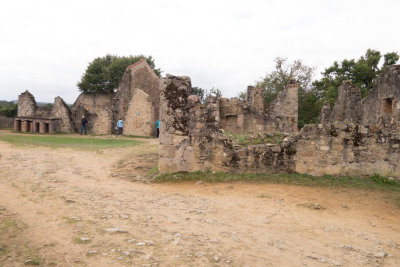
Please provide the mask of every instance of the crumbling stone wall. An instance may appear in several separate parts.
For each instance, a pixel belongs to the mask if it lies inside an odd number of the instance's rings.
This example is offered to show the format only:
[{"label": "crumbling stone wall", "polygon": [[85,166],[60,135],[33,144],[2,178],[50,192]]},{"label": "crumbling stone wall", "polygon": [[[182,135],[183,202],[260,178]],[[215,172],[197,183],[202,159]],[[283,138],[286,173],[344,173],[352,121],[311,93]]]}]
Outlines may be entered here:
[{"label": "crumbling stone wall", "polygon": [[125,115],[126,119],[124,126],[124,134],[130,134],[134,133],[135,135],[144,136],[149,136],[153,135],[153,131],[154,111],[153,107],[152,102],[149,95],[139,89],[136,89],[133,94],[132,98],[129,104],[128,109]]},{"label": "crumbling stone wall", "polygon": [[37,104],[33,95],[27,90],[26,91],[18,96],[18,116],[25,116],[29,117],[36,116],[36,112],[38,108]]},{"label": "crumbling stone wall", "polygon": [[61,131],[64,132],[72,132],[73,130],[71,111],[69,107],[61,97],[57,96],[54,101],[54,104],[52,110],[52,117],[61,119]]},{"label": "crumbling stone wall", "polygon": [[286,89],[279,94],[275,100],[266,107],[264,100],[264,89],[260,88],[249,86],[246,93],[246,100],[221,98],[220,102],[221,112],[221,118],[222,128],[227,131],[233,133],[238,133],[242,134],[246,133],[269,132],[280,132],[289,133],[297,131],[298,117],[298,85],[293,81],[291,81]]},{"label": "crumbling stone wall", "polygon": [[323,125],[306,125],[301,131],[295,140],[297,152],[295,156],[296,166],[295,170],[299,173],[304,173],[318,176],[327,174],[332,175],[368,176],[377,173],[387,176],[400,177],[400,134],[387,131],[378,130],[365,126],[354,124],[348,124],[341,122]]},{"label": "crumbling stone wall", "polygon": [[167,79],[163,79],[161,83],[161,109],[159,169],[161,173],[171,172],[205,170],[232,172],[293,172],[295,167],[293,159],[294,151],[290,143],[274,144],[266,144],[243,147],[239,146],[226,136],[221,128],[220,98],[208,97],[206,104],[202,104],[198,96],[190,95],[191,87],[189,82],[184,83],[182,78],[169,75]]},{"label": "crumbling stone wall", "polygon": [[384,70],[377,78],[374,86],[365,98],[361,99],[360,89],[352,85],[350,81],[344,81],[342,85],[338,88],[338,98],[332,111],[328,106],[324,105],[321,112],[320,121],[321,124],[327,124],[339,121],[364,125],[368,125],[380,129],[400,129],[400,87],[400,65],[386,67]]},{"label": "crumbling stone wall", "polygon": [[82,93],[77,99],[74,104],[71,110],[73,121],[73,126],[75,131],[80,131],[81,123],[81,119],[83,115],[88,119],[88,130],[96,134],[111,134],[113,125],[112,112],[112,104],[113,94],[109,94],[89,93]]},{"label": "crumbling stone wall", "polygon": [[266,132],[272,132],[277,131],[286,133],[297,132],[298,122],[298,86],[295,80],[290,80],[287,88],[283,91],[279,93],[277,97],[267,108],[267,115]]},{"label": "crumbling stone wall", "polygon": [[362,113],[361,98],[361,93],[360,89],[353,85],[349,80],[345,80],[342,84],[338,89],[338,97],[334,105],[329,121],[333,123],[339,121],[347,123],[355,123],[357,124],[361,122]]},{"label": "crumbling stone wall", "polygon": [[393,66],[390,66],[385,68],[382,74],[378,76],[374,86],[366,97],[362,101],[362,125],[372,125],[375,127],[382,129],[389,128],[400,129],[399,123],[400,121],[400,65]]},{"label": "crumbling stone wall", "polygon": [[[149,133],[148,135],[155,135],[156,129],[155,123],[159,118],[160,94],[160,80],[148,64],[145,59],[143,59],[127,67],[126,71],[122,78],[113,101],[113,110],[114,114],[113,118],[114,124],[120,118],[122,117],[129,127],[125,127],[124,134],[137,135],[143,135],[144,132]],[[134,99],[134,96],[138,96],[142,93],[135,94],[136,90],[140,90],[144,93],[148,95],[148,99],[150,103],[151,112],[141,104]],[[140,111],[140,115],[133,111],[135,108],[131,102],[142,105],[137,107],[137,109],[146,110],[146,114]],[[140,128],[131,127],[128,125],[139,125],[139,124],[143,126]],[[149,116],[152,118],[149,120]]]},{"label": "crumbling stone wall", "polygon": [[[233,101],[210,97],[205,104],[201,103],[199,97],[191,95],[191,85],[179,77],[169,76],[161,81],[161,114],[160,137],[159,171],[163,173],[172,172],[205,170],[231,172],[262,173],[285,173],[296,172],[314,175],[337,175],[368,176],[378,173],[382,175],[400,178],[400,132],[394,128],[380,129],[374,126],[363,125],[340,121],[315,125],[307,125],[299,132],[293,132],[278,142],[267,142],[250,145],[241,145],[237,143],[222,129],[226,120],[226,112],[231,112],[249,117],[245,107],[246,101],[237,100]],[[356,106],[360,103],[358,91],[350,84],[346,82],[342,85],[339,102],[332,112],[327,104],[322,119],[328,121],[332,118],[341,119],[345,121],[361,121],[360,112],[352,107],[345,99]],[[282,108],[286,105],[291,105],[297,94],[297,87],[293,83],[276,101],[274,105],[276,109]],[[286,119],[291,118],[285,127],[292,129],[295,119],[291,111],[285,114],[275,109],[275,115]],[[386,97],[385,91],[379,94]],[[399,91],[398,83],[394,88]],[[297,110],[292,106],[290,110]],[[394,93],[394,102],[396,98]]]}]

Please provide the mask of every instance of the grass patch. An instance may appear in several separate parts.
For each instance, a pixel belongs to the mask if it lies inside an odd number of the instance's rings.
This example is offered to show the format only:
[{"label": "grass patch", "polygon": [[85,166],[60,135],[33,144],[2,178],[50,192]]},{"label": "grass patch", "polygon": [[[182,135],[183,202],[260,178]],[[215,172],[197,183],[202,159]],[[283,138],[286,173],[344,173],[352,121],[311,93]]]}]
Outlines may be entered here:
[{"label": "grass patch", "polygon": [[78,137],[60,136],[55,136],[15,135],[4,135],[0,136],[0,140],[4,141],[20,146],[33,145],[37,146],[58,147],[68,147],[80,149],[97,149],[118,147],[135,146],[141,144],[142,142],[138,140],[111,139],[96,138],[88,137],[82,138]]},{"label": "grass patch", "polygon": [[91,242],[91,239],[87,238],[89,239],[78,237],[74,237],[73,242],[77,244],[87,244]]},{"label": "grass patch", "polygon": [[157,138],[155,137],[150,136],[146,136],[132,135],[122,135],[123,137],[134,138],[144,138],[148,139],[153,138]]},{"label": "grass patch", "polygon": [[154,176],[159,174],[158,165],[156,165],[152,167],[149,171],[149,176],[153,177]]},{"label": "grass patch", "polygon": [[279,145],[282,143],[283,137],[281,133],[277,132],[273,134],[260,133],[254,134],[242,134],[232,133],[226,132],[226,136],[230,137],[236,143],[241,146],[257,145],[262,144],[275,144]]},{"label": "grass patch", "polygon": [[262,183],[289,184],[296,185],[311,186],[334,187],[350,187],[377,190],[383,190],[400,192],[400,182],[393,180],[389,183],[376,178],[376,175],[366,178],[346,176],[325,176],[319,177],[303,174],[294,173],[290,174],[233,174],[218,172],[214,173],[197,171],[198,172],[186,173],[162,174],[155,177],[154,182],[170,182],[193,181],[218,182],[235,182],[240,181]]},{"label": "grass patch", "polygon": [[25,231],[28,225],[17,219],[12,217],[10,214],[6,215],[0,213],[0,258],[1,266],[12,266],[35,265],[40,265],[42,261],[39,255],[39,250],[31,245],[27,243]]}]

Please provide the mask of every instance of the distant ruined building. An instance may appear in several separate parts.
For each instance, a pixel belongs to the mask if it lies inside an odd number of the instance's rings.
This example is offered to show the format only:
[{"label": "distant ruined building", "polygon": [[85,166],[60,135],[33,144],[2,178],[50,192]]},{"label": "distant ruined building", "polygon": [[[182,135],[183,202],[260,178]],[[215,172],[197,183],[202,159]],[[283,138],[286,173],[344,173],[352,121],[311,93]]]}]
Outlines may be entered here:
[{"label": "distant ruined building", "polygon": [[89,130],[96,134],[109,134],[113,132],[116,121],[121,118],[125,121],[124,135],[154,136],[156,131],[155,122],[160,119],[160,140],[158,168],[160,173],[187,171],[217,171],[241,173],[289,173],[294,172],[315,175],[344,175],[367,176],[376,173],[400,179],[400,66],[389,66],[377,78],[375,85],[363,100],[359,89],[346,80],[338,89],[338,99],[332,109],[326,102],[322,107],[319,124],[304,126],[298,133],[298,87],[295,80],[291,80],[286,89],[279,94],[275,100],[266,106],[264,100],[264,89],[248,86],[245,100],[235,98],[209,97],[203,104],[199,96],[194,95],[190,78],[186,76],[175,76],[167,74],[165,78],[158,78],[144,59],[127,67],[116,92],[111,94],[81,94],[70,109],[60,97],[56,98],[53,108],[38,107],[33,96],[28,91],[20,95],[18,115],[15,119],[14,130],[44,132],[71,132],[79,130],[81,117],[84,114],[89,120]]},{"label": "distant ruined building", "polygon": [[81,123],[81,119],[84,114],[88,120],[88,130],[96,134],[109,134],[113,133],[116,122],[119,118],[123,118],[125,122],[124,129],[124,134],[130,135],[147,136],[154,136],[156,131],[155,124],[159,117],[159,79],[152,69],[147,63],[145,58],[129,66],[128,66],[122,78],[116,93],[81,93],[71,108],[63,101],[61,97],[56,97],[53,108],[45,107],[38,107],[32,94],[27,91],[23,93],[19,96],[18,116],[15,119],[14,130],[18,131],[29,132],[51,133],[56,132],[75,132],[79,131]]}]

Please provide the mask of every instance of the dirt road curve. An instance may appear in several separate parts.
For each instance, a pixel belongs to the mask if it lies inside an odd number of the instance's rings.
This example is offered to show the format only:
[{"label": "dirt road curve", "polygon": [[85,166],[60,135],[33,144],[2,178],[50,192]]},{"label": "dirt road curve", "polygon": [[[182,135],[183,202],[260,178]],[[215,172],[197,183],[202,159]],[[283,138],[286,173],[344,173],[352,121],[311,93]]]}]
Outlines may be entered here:
[{"label": "dirt road curve", "polygon": [[[345,189],[313,188],[283,185],[259,184],[197,184],[193,183],[173,184],[149,184],[131,181],[142,177],[157,161],[157,140],[145,140],[144,144],[137,147],[109,149],[97,152],[39,147],[15,147],[0,141],[0,207],[0,217],[13,216],[27,225],[21,242],[38,249],[42,265],[49,266],[273,266],[400,266],[400,209],[385,198],[385,193]],[[0,250],[0,266],[15,266],[24,265],[24,255],[3,257]],[[0,242],[8,242],[0,235]]]}]

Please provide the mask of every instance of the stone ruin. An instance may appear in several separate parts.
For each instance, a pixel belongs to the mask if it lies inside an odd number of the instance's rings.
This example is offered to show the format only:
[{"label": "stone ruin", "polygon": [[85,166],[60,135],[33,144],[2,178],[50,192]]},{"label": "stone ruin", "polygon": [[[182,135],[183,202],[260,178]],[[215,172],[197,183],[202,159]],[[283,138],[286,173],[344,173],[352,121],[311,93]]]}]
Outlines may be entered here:
[{"label": "stone ruin", "polygon": [[[292,79],[286,88],[270,105],[265,105],[263,88],[248,86],[245,101],[237,98],[208,97],[204,104],[198,95],[193,95],[190,77],[168,75],[160,80],[144,59],[127,67],[115,94],[81,94],[70,109],[60,97],[56,98],[53,108],[38,107],[32,95],[28,91],[20,95],[18,115],[15,121],[15,130],[47,132],[63,131],[67,132],[79,130],[81,116],[85,115],[89,121],[89,130],[97,134],[111,134],[117,120],[121,117],[125,120],[124,134],[150,136],[155,134],[155,122],[160,118],[160,141],[158,166],[160,173],[202,171],[217,171],[243,173],[290,173],[294,172],[315,175],[333,175],[368,176],[377,173],[382,175],[400,178],[400,66],[387,67],[377,78],[375,85],[363,100],[359,89],[346,80],[338,89],[338,98],[333,108],[324,102],[320,116],[320,124],[307,125],[297,132],[298,112],[298,91],[296,82]],[[239,140],[243,137],[247,138],[244,143]]]},{"label": "stone ruin", "polygon": [[123,118],[125,122],[124,129],[124,134],[130,135],[147,136],[154,136],[156,132],[156,127],[155,123],[159,117],[159,88],[160,80],[148,64],[145,59],[143,59],[129,66],[128,66],[115,93],[81,93],[71,108],[63,101],[61,97],[56,97],[52,108],[37,105],[33,95],[27,91],[19,96],[18,105],[18,115],[14,121],[14,131],[50,133],[55,132],[76,132],[80,130],[81,123],[81,119],[84,114],[88,120],[88,131],[98,134],[109,134],[113,133],[116,122],[119,118]]},{"label": "stone ruin", "polygon": [[[252,87],[248,87],[246,100],[209,97],[206,103],[201,103],[199,97],[192,94],[190,78],[169,75],[161,80],[160,129],[159,169],[160,173],[187,171],[217,171],[243,173],[289,173],[294,172],[315,175],[338,175],[369,176],[375,173],[400,178],[400,66],[390,66],[377,79],[376,84],[365,98],[361,98],[360,90],[346,80],[339,89],[339,96],[332,110],[326,103],[322,108],[320,124],[307,125],[297,132],[297,87],[295,82],[291,81],[286,90],[268,107],[264,106],[262,90]],[[231,133],[254,133],[254,139],[263,138],[263,142],[240,144],[233,138]],[[282,137],[274,140],[276,134]]]}]

